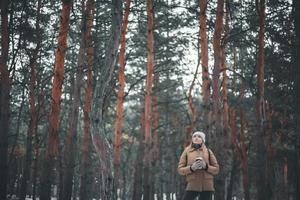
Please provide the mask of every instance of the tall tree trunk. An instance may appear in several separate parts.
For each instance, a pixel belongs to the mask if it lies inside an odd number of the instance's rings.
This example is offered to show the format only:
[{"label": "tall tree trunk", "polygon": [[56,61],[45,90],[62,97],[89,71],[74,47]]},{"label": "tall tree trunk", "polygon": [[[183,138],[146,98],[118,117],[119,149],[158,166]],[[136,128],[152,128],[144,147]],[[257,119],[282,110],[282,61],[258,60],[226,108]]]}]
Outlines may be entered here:
[{"label": "tall tree trunk", "polygon": [[[222,128],[221,115],[221,109],[219,89],[219,82],[220,72],[222,64],[221,36],[223,28],[224,0],[217,0],[217,9],[215,27],[213,39],[214,61],[213,77],[212,86],[213,92],[212,90],[213,112],[213,121],[215,130],[212,136],[210,141],[213,145],[217,157],[220,165],[221,166],[220,173],[216,178],[215,182],[216,186],[216,190],[215,194],[216,200],[220,200],[225,198],[225,183],[226,173],[230,170],[228,167],[230,163],[226,161],[229,161],[228,155],[226,155],[226,150],[225,143],[227,139],[227,132]],[[222,139],[219,138],[222,137]]]},{"label": "tall tree trunk", "polygon": [[153,106],[153,138],[154,156],[153,155],[154,160],[152,161],[156,162],[158,158],[159,150],[159,136],[158,132],[159,124],[159,108],[158,103],[159,105],[158,98],[158,90],[159,78],[159,74],[157,73],[154,74],[153,85]]},{"label": "tall tree trunk", "polygon": [[138,153],[136,158],[134,171],[133,186],[133,193],[132,200],[137,200],[142,198],[142,189],[143,178],[142,174],[143,164],[142,160],[143,160],[145,149],[144,141],[145,131],[145,118],[144,109],[141,113],[141,117],[140,121],[141,125],[141,131],[139,139]]},{"label": "tall tree trunk", "polygon": [[25,164],[23,169],[22,180],[20,191],[20,199],[25,200],[27,190],[28,180],[30,176],[31,167],[32,159],[32,141],[35,136],[37,128],[37,112],[35,100],[34,94],[35,95],[36,74],[36,67],[37,51],[30,62],[31,74],[29,86],[29,102],[30,120],[27,132],[27,135],[26,154],[24,158],[25,162],[24,161]]},{"label": "tall tree trunk", "polygon": [[227,200],[231,200],[232,198],[232,194],[234,182],[236,181],[235,178],[237,170],[238,161],[238,157],[240,157],[239,153],[239,149],[237,133],[237,119],[236,110],[237,109],[234,108],[230,109],[229,122],[231,123],[229,123],[231,131],[231,145],[233,153],[233,157],[231,169],[230,174],[230,180],[228,188],[227,196],[226,198]]},{"label": "tall tree trunk", "polygon": [[72,6],[72,0],[63,0],[62,3],[61,18],[58,39],[58,48],[55,54],[54,73],[54,77],[52,85],[52,96],[51,94],[52,101],[51,108],[49,116],[49,123],[48,138],[46,148],[46,154],[43,163],[43,171],[41,180],[40,200],[51,200],[51,184],[53,180],[53,176],[52,176],[55,159],[59,154],[59,139],[58,135],[59,123],[59,119],[62,87],[64,76],[64,65],[65,55],[67,48],[67,39],[69,28],[70,11]]},{"label": "tall tree trunk", "polygon": [[[132,166],[130,165],[126,166],[125,168],[125,166],[121,168],[122,172],[122,186],[119,186],[122,188],[120,192],[120,199],[129,199],[129,196],[133,194],[128,192],[131,191],[132,191],[132,184],[131,184],[133,179],[128,179],[128,173],[127,175],[128,169]],[[125,155],[126,155],[125,161],[122,163],[129,163],[130,161],[133,150],[133,146],[129,147]],[[133,139],[132,141],[128,141],[128,144],[133,144]]]},{"label": "tall tree trunk", "polygon": [[91,149],[90,125],[90,121],[91,101],[92,96],[91,92],[92,88],[92,70],[93,64],[94,50],[92,42],[92,38],[91,29],[93,25],[94,13],[94,0],[88,0],[86,5],[87,15],[87,37],[86,35],[87,42],[86,46],[87,50],[87,64],[88,68],[87,73],[86,88],[85,92],[83,112],[84,114],[84,126],[83,130],[84,130],[83,136],[82,147],[81,170],[80,188],[79,199],[82,200],[90,199],[91,195],[89,194],[91,190],[90,188],[91,186],[89,174],[91,171],[91,162],[89,158],[89,153]]},{"label": "tall tree trunk", "polygon": [[227,81],[228,79],[226,65],[226,46],[228,42],[229,30],[229,16],[230,12],[229,7],[229,0],[226,0],[225,6],[226,10],[225,21],[224,32],[223,41],[221,49],[221,68],[223,72],[222,88],[222,92],[223,112],[223,126],[224,130],[229,131],[228,128],[229,130],[229,110],[227,92]]},{"label": "tall tree trunk", "polygon": [[238,148],[237,129],[236,111],[234,108],[231,109],[230,110],[230,120],[231,136],[231,143],[232,147],[236,150],[239,150],[234,148]]},{"label": "tall tree trunk", "polygon": [[[67,164],[68,163],[65,163],[64,155],[66,147],[65,147],[68,134],[68,130],[65,139],[65,141],[63,147],[60,147],[59,152],[59,154],[57,158],[57,165],[54,167],[57,169],[57,173],[55,173],[55,179],[57,176],[57,184],[55,185],[57,189],[55,193],[54,191],[53,193],[59,200],[63,199],[65,194],[64,193],[66,192],[64,188],[65,181],[64,179],[71,173],[63,174],[65,173],[65,169],[64,169]],[[79,70],[75,68],[76,70],[74,73],[72,73],[70,80],[70,87],[68,91],[69,92],[65,92],[65,96],[67,93],[68,95],[69,96],[67,101],[70,109],[70,113],[72,110],[72,106],[74,98],[73,97],[74,94],[75,78],[76,71],[78,71]],[[62,109],[62,113],[66,113],[67,109],[68,108],[64,108],[65,110],[63,111]],[[69,115],[69,120],[68,124],[70,124],[70,119],[71,121],[70,114]],[[72,54],[75,54],[75,51],[72,51]],[[73,187],[73,182],[71,183],[72,187]]]},{"label": "tall tree trunk", "polygon": [[39,150],[39,145],[38,140],[37,129],[35,132],[36,134],[34,140],[35,138],[34,152],[33,165],[32,172],[33,170],[32,179],[32,200],[35,200],[36,198],[36,190],[37,182],[38,166]]},{"label": "tall tree trunk", "polygon": [[204,130],[207,134],[209,131],[210,122],[208,113],[209,113],[210,90],[210,79],[208,69],[208,48],[207,31],[206,26],[207,28],[206,21],[207,0],[199,0],[200,11],[199,20],[200,32],[199,30],[200,43],[201,53],[200,51],[201,56],[200,56],[202,68],[202,88],[201,88],[203,99],[203,114]]},{"label": "tall tree trunk", "polygon": [[9,125],[10,103],[10,96],[9,98],[10,90],[10,74],[8,68],[7,62],[8,62],[9,41],[8,18],[8,8],[10,1],[8,0],[2,0],[0,4],[1,4],[1,47],[0,70],[0,74],[1,72],[0,81],[0,125],[1,129],[0,136],[0,155],[1,159],[0,166],[0,175],[1,179],[0,184],[0,199],[6,200],[7,191],[7,182],[8,168],[7,164],[8,148],[8,139]]},{"label": "tall tree trunk", "polygon": [[[166,107],[165,110],[166,115],[165,116],[165,121],[167,122],[164,128],[166,135],[166,139],[165,145],[168,147],[172,147],[172,142],[171,142],[173,139],[171,134],[170,134],[172,129],[171,126],[172,117],[171,114],[170,115],[172,109],[171,108],[170,103],[168,103],[164,106]],[[170,194],[173,188],[172,187],[171,176],[172,178],[172,173],[164,174],[162,171],[161,176],[165,177],[164,178],[164,187],[162,188],[163,190],[163,196],[166,196],[166,200],[170,200]],[[166,150],[164,154],[166,154],[162,159],[162,168],[165,168],[172,169],[173,165],[171,161],[171,158],[173,158],[172,153],[175,151],[171,148],[166,148]],[[171,97],[170,93],[168,91],[165,97],[165,102],[169,102],[168,101]],[[169,72],[167,72],[166,77],[166,82],[167,82],[171,81]]]},{"label": "tall tree trunk", "polygon": [[[25,102],[26,96],[26,86],[27,74],[28,73],[24,74],[24,79],[23,77],[22,83],[23,87],[22,88],[22,92],[21,99],[22,99],[19,107],[18,112],[16,123],[16,129],[14,138],[13,143],[10,147],[9,149],[11,149],[9,153],[8,162],[8,166],[10,166],[12,159],[16,157],[13,155],[17,147],[18,149],[18,142],[20,133],[20,129],[22,121],[22,116]],[[10,179],[9,177],[8,179]]]},{"label": "tall tree trunk", "polygon": [[233,192],[234,186],[235,182],[236,184],[236,178],[238,169],[239,165],[238,167],[239,161],[238,163],[237,157],[233,157],[232,162],[231,170],[230,175],[230,180],[228,186],[226,200],[232,200],[232,196],[234,191]]},{"label": "tall tree trunk", "polygon": [[125,84],[125,62],[126,38],[126,34],[128,22],[128,18],[130,9],[131,0],[126,0],[125,3],[125,11],[122,22],[121,35],[120,43],[121,43],[120,51],[119,56],[119,72],[118,76],[119,84],[119,89],[117,95],[117,104],[116,119],[115,123],[114,142],[114,158],[113,156],[114,162],[114,194],[117,195],[117,191],[119,187],[120,173],[120,166],[121,142],[122,130],[123,108],[123,103]]},{"label": "tall tree trunk", "polygon": [[31,167],[32,159],[32,143],[33,137],[35,137],[37,129],[37,112],[35,95],[36,73],[36,68],[39,50],[40,50],[40,25],[39,27],[40,20],[41,0],[38,1],[37,10],[36,26],[37,38],[37,45],[33,53],[33,55],[30,61],[30,67],[31,71],[30,75],[29,92],[29,101],[30,119],[29,126],[27,134],[27,141],[26,148],[25,165],[24,167],[22,180],[20,192],[20,200],[25,200],[27,191],[27,183],[30,176]]},{"label": "tall tree trunk", "polygon": [[153,38],[154,22],[154,15],[153,4],[152,0],[147,0],[147,71],[146,84],[145,105],[145,142],[146,146],[151,144],[151,94],[153,78],[154,62],[154,47],[153,42],[154,42]]},{"label": "tall tree trunk", "polygon": [[[266,160],[265,178],[266,188],[269,193],[269,199],[273,199],[276,198],[276,194],[274,191],[276,186],[273,185],[272,177],[274,177],[275,176],[274,171],[275,166],[273,165],[282,166],[281,164],[274,162],[278,159],[279,161],[282,156],[280,155],[275,155],[277,154],[276,149],[272,146],[273,141],[272,120],[272,116],[274,112],[272,107],[269,102],[266,102],[265,106],[266,120],[265,128],[266,144],[266,157],[265,162]],[[281,190],[277,190],[277,193],[281,191],[285,188],[280,186]],[[283,166],[281,169],[283,170]],[[283,181],[280,182],[283,183]]]},{"label": "tall tree trunk", "polygon": [[[248,160],[248,155],[247,151],[246,138],[245,133],[246,135],[247,124],[243,107],[239,107],[240,123],[240,143],[239,152],[241,163],[242,174],[243,182],[243,187],[245,200],[250,200],[250,192],[249,179]],[[239,96],[240,102],[243,102],[245,93],[244,83],[242,82],[239,87]],[[234,62],[233,67],[234,65],[234,72],[236,67],[238,63],[237,61],[236,48],[234,48]],[[235,88],[235,76],[234,78],[232,88]],[[244,70],[243,69],[241,73],[243,77],[244,71]],[[242,57],[242,54],[238,57]]]},{"label": "tall tree trunk", "polygon": [[264,51],[265,17],[265,0],[255,0],[256,5],[257,13],[259,17],[259,23],[258,46],[258,57],[256,69],[257,71],[257,100],[256,104],[257,124],[257,138],[262,138],[256,141],[256,169],[257,167],[256,174],[257,172],[256,181],[257,199],[259,200],[268,199],[269,192],[266,189],[266,176],[265,178],[266,160],[265,162],[266,156],[264,142],[265,141],[264,124],[265,117],[264,98]]},{"label": "tall tree trunk", "polygon": [[295,55],[295,80],[295,86],[294,90],[295,102],[295,110],[296,118],[295,116],[296,122],[296,134],[297,132],[296,139],[296,147],[297,167],[296,190],[295,188],[296,194],[296,199],[300,199],[300,91],[300,76],[299,78],[300,70],[300,2],[296,0],[293,0],[294,14],[294,21],[296,37],[295,38],[296,42],[295,47],[296,54]]},{"label": "tall tree trunk", "polygon": [[[37,184],[38,168],[38,164],[40,152],[40,142],[39,136],[37,130],[37,125],[36,128],[34,140],[33,153],[34,156],[33,159],[33,166],[32,185],[32,200],[36,200]],[[41,108],[43,112],[42,114],[43,116],[46,112],[44,107],[45,101],[45,97],[44,87],[43,83],[40,87],[40,91],[41,90],[37,99],[38,100],[37,105],[39,105],[38,109],[37,116],[40,116]],[[39,120],[39,117],[38,118]],[[38,122],[37,123],[38,125]]]},{"label": "tall tree trunk", "polygon": [[[145,110],[145,152],[150,152],[151,148],[151,115],[152,117],[151,108],[151,92],[153,79],[154,61],[154,42],[153,38],[154,24],[154,9],[152,0],[147,0],[147,75],[146,79]],[[143,195],[144,193],[143,199],[145,200],[149,200],[151,199],[150,188],[150,184],[151,184],[149,179],[151,166],[151,153],[146,153],[148,154],[144,154],[144,176],[143,189],[144,187]]]},{"label": "tall tree trunk", "polygon": [[[221,57],[221,69],[223,73],[222,81],[221,85],[222,87],[222,99],[223,111],[222,115],[223,119],[221,122],[222,131],[223,139],[222,137],[223,149],[222,154],[220,158],[226,160],[230,160],[227,158],[233,158],[231,163],[227,162],[223,162],[223,167],[224,171],[227,170],[231,175],[230,181],[227,188],[224,189],[227,190],[227,199],[231,199],[232,192],[234,183],[236,178],[237,162],[236,158],[232,156],[233,153],[231,148],[230,147],[230,143],[228,140],[230,136],[229,117],[229,110],[227,90],[227,84],[228,78],[227,74],[226,57],[226,47],[228,42],[229,32],[229,21],[230,9],[229,0],[225,0],[225,9],[226,7],[225,14],[226,12],[225,19],[224,34],[223,36],[220,55]],[[232,165],[231,170],[230,168],[232,162]]]},{"label": "tall tree trunk", "polygon": [[156,193],[157,195],[158,191],[155,191],[155,186],[156,176],[153,174],[156,174],[154,170],[156,168],[159,157],[159,137],[158,133],[159,123],[159,115],[158,96],[158,92],[159,74],[157,73],[154,74],[153,85],[153,94],[152,98],[153,112],[153,143],[151,153],[152,153],[151,168],[152,166],[151,172],[152,176],[150,176],[150,180],[151,186],[150,185],[151,191],[151,200],[154,199],[154,194]]},{"label": "tall tree trunk", "polygon": [[222,57],[221,40],[221,36],[223,28],[223,22],[224,4],[224,0],[218,0],[217,6],[217,10],[215,26],[214,34],[213,39],[214,60],[213,77],[212,87],[213,89],[212,94],[213,106],[214,118],[214,122],[216,123],[220,122],[217,117],[220,116],[220,101],[219,86],[219,82],[220,72],[222,64]]},{"label": "tall tree trunk", "polygon": [[82,10],[83,16],[81,24],[81,42],[78,57],[77,70],[72,93],[73,99],[72,104],[70,109],[69,120],[69,126],[65,142],[63,156],[63,182],[61,190],[62,190],[62,195],[59,199],[66,200],[70,200],[72,196],[73,188],[73,183],[75,163],[75,153],[77,133],[77,129],[79,109],[81,89],[82,83],[84,63],[86,44],[88,40],[88,37],[91,31],[93,19],[93,15],[91,14],[92,10],[92,5],[91,1],[87,1],[86,5],[84,0],[82,2]]},{"label": "tall tree trunk", "polygon": [[96,82],[95,88],[93,92],[92,106],[91,113],[91,129],[93,144],[100,160],[101,183],[101,187],[103,191],[101,198],[105,200],[111,199],[113,189],[112,178],[112,171],[109,169],[112,168],[112,156],[113,154],[107,136],[105,135],[104,128],[103,109],[104,111],[104,99],[107,94],[109,86],[116,64],[117,57],[119,46],[120,36],[121,32],[122,10],[122,0],[112,0],[112,10],[111,8],[112,17],[111,36],[106,47],[104,66],[102,69],[100,80]]},{"label": "tall tree trunk", "polygon": [[248,160],[247,149],[245,141],[245,115],[243,110],[241,107],[240,112],[240,119],[241,123],[240,130],[240,140],[241,146],[240,148],[241,154],[242,171],[243,175],[243,186],[245,198],[245,200],[250,200],[249,182],[248,167]]},{"label": "tall tree trunk", "polygon": [[81,164],[81,168],[80,173],[81,171],[80,190],[79,199],[82,200],[90,199],[90,189],[91,185],[89,181],[91,179],[90,176],[89,172],[90,172],[91,161],[89,157],[89,153],[91,149],[90,125],[90,121],[89,114],[90,116],[91,96],[91,85],[92,73],[92,69],[89,69],[93,66],[89,66],[88,71],[86,88],[84,102],[84,106],[83,110],[84,116],[84,126],[83,130],[84,130],[82,143],[81,152],[82,150]]}]

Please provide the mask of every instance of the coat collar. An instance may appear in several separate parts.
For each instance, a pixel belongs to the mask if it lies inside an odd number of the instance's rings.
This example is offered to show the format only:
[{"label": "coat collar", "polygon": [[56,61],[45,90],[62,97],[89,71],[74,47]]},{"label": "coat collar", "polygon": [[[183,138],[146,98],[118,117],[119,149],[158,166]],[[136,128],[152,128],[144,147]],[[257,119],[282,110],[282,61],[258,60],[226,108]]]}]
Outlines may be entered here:
[{"label": "coat collar", "polygon": [[[191,143],[188,147],[188,151],[191,152],[197,150],[191,146],[193,145]],[[202,144],[202,146],[199,150],[203,151],[205,148],[206,150],[206,148],[205,144]]]}]

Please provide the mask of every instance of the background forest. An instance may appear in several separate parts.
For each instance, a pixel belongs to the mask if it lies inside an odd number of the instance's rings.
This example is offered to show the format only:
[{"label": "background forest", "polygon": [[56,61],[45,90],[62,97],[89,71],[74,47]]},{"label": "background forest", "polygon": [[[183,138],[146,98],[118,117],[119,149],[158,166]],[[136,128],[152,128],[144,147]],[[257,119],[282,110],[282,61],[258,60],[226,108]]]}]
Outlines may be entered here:
[{"label": "background forest", "polygon": [[190,140],[192,131],[201,130],[206,133],[208,147],[214,151],[220,165],[220,172],[215,178],[214,200],[246,199],[273,200],[281,199],[292,200],[300,199],[300,30],[300,2],[295,0],[138,0],[1,0],[0,124],[0,199],[34,199],[47,200],[54,199],[69,200],[74,199],[87,200],[92,199],[173,200],[181,198],[185,188],[185,180],[177,172],[177,164],[181,153]]}]

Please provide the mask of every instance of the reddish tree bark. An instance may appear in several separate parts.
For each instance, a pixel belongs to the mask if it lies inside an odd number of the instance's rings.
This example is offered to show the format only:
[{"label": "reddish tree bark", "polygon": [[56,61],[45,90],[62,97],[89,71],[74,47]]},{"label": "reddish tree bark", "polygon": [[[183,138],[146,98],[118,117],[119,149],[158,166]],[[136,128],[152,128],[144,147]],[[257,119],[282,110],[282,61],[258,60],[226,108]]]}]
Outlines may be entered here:
[{"label": "reddish tree bark", "polygon": [[[150,152],[151,148],[151,119],[152,115],[151,110],[151,92],[153,79],[154,59],[154,47],[153,43],[154,43],[153,37],[154,23],[154,16],[153,1],[151,0],[147,0],[147,56],[147,75],[146,79],[145,110],[145,150],[146,152]],[[150,186],[150,178],[149,180],[150,172],[151,157],[150,153],[144,155],[144,175],[143,196],[145,200],[149,200],[151,199]]]},{"label": "reddish tree bark", "polygon": [[40,50],[40,25],[39,27],[40,19],[41,2],[40,0],[38,1],[37,10],[36,26],[37,38],[37,45],[30,60],[30,72],[29,93],[29,103],[30,119],[29,126],[27,134],[27,141],[26,148],[25,165],[23,170],[23,174],[20,192],[20,198],[21,200],[25,200],[26,196],[27,182],[30,176],[30,172],[32,160],[32,143],[33,137],[35,137],[37,129],[37,111],[35,95],[35,88],[37,76],[36,73],[36,68],[39,50]]},{"label": "reddish tree bark", "polygon": [[159,157],[159,150],[160,152],[159,143],[159,137],[158,133],[159,123],[159,115],[158,96],[158,90],[159,78],[159,74],[157,73],[154,74],[153,85],[152,105],[153,107],[153,141],[152,148],[150,152],[152,154],[151,157],[151,174],[153,174],[150,178],[149,183],[150,181],[150,188],[151,200],[154,199],[154,194],[158,192],[155,192],[155,180],[156,178],[154,174],[157,173],[153,170],[155,170]]},{"label": "reddish tree bark", "polygon": [[4,0],[0,2],[1,14],[1,46],[0,69],[0,101],[0,125],[1,129],[0,136],[0,155],[1,159],[0,166],[0,175],[1,179],[0,184],[0,199],[6,200],[7,188],[7,180],[8,168],[7,164],[8,146],[9,119],[10,107],[10,99],[9,95],[11,86],[10,85],[10,73],[7,66],[9,46],[9,41],[8,18],[8,6],[10,2],[9,0]]},{"label": "reddish tree bark", "polygon": [[220,72],[222,61],[221,40],[221,36],[223,28],[223,17],[224,9],[223,11],[224,4],[224,0],[218,0],[216,17],[215,28],[213,39],[214,60],[213,77],[212,87],[213,89],[212,93],[213,107],[213,111],[216,119],[216,115],[219,116],[218,114],[220,107],[219,81],[220,73]]},{"label": "reddish tree bark", "polygon": [[239,112],[240,118],[240,135],[238,138],[237,131],[238,133],[237,126],[237,111],[233,108],[230,113],[230,118],[231,138],[231,143],[233,148],[234,154],[234,155],[238,156],[239,160],[241,163],[242,172],[243,176],[243,186],[245,198],[245,200],[250,200],[249,188],[248,165],[248,161],[247,148],[245,142],[245,124],[244,113],[242,109],[241,108]]},{"label": "reddish tree bark", "polygon": [[92,27],[93,20],[92,7],[93,9],[92,1],[88,0],[85,6],[85,1],[83,0],[82,5],[83,18],[81,24],[81,28],[82,32],[81,37],[81,41],[78,58],[77,68],[76,73],[76,77],[75,79],[72,93],[73,99],[69,116],[69,126],[65,142],[63,156],[63,182],[61,190],[62,190],[62,195],[60,198],[64,200],[70,200],[72,196],[73,188],[73,183],[75,163],[75,153],[77,133],[77,129],[79,109],[80,97],[82,83],[84,63],[85,51]]},{"label": "reddish tree bark", "polygon": [[36,74],[36,66],[37,53],[33,53],[35,54],[32,59],[31,57],[30,65],[31,71],[29,87],[29,104],[30,120],[28,129],[27,134],[27,141],[26,150],[25,163],[22,180],[20,195],[20,199],[24,200],[26,194],[27,182],[30,176],[30,172],[32,157],[32,140],[34,136],[35,138],[37,127],[37,111],[35,98],[34,93],[35,95]]},{"label": "reddish tree bark", "polygon": [[200,51],[201,56],[200,57],[202,69],[202,88],[201,86],[203,101],[203,106],[204,110],[203,112],[204,130],[207,134],[209,129],[210,123],[208,114],[209,112],[210,90],[210,82],[211,82],[208,71],[208,42],[207,37],[206,20],[207,0],[199,0],[200,11],[199,20],[200,31],[199,32],[200,43],[201,53]]},{"label": "reddish tree bark", "polygon": [[94,53],[94,49],[92,43],[92,38],[91,29],[93,25],[94,13],[94,0],[87,0],[86,10],[89,11],[86,13],[87,17],[87,33],[86,37],[87,41],[87,60],[88,68],[87,73],[86,88],[84,100],[84,105],[83,109],[84,117],[84,126],[83,130],[84,130],[83,136],[82,147],[81,170],[80,191],[79,196],[80,200],[89,199],[89,193],[91,184],[89,182],[89,176],[91,162],[89,158],[89,153],[91,148],[90,125],[90,120],[91,102],[92,96],[91,92],[92,88],[92,70]]},{"label": "reddish tree bark", "polygon": [[125,12],[123,16],[121,32],[121,36],[120,43],[121,44],[119,56],[119,72],[118,76],[119,84],[119,89],[117,95],[117,104],[116,119],[115,123],[114,142],[114,155],[113,159],[114,167],[114,184],[115,192],[113,193],[117,194],[117,192],[116,192],[119,187],[120,171],[120,165],[121,143],[122,130],[123,110],[123,101],[125,85],[125,61],[126,39],[126,34],[128,23],[128,16],[129,16],[131,0],[126,0],[125,3]]},{"label": "reddish tree bark", "polygon": [[69,28],[70,10],[72,5],[72,1],[63,1],[60,26],[58,40],[58,48],[55,54],[54,75],[52,93],[52,100],[51,109],[49,117],[49,137],[47,145],[46,157],[53,156],[57,156],[59,153],[58,149],[59,141],[58,131],[59,125],[60,104],[61,100],[62,87],[64,76],[64,67],[65,55],[67,48],[67,39]]},{"label": "reddish tree bark", "polygon": [[146,144],[150,144],[151,140],[151,92],[153,79],[154,59],[153,33],[154,25],[154,17],[153,4],[152,0],[147,0],[147,71],[146,84],[145,105],[145,140]]},{"label": "reddish tree bark", "polygon": [[51,96],[52,100],[50,113],[49,118],[48,138],[46,148],[46,153],[43,165],[43,171],[41,179],[41,183],[40,200],[51,200],[51,192],[52,172],[54,165],[55,157],[59,156],[59,138],[58,133],[60,117],[59,118],[63,79],[64,79],[64,65],[65,55],[67,48],[67,39],[69,28],[70,12],[72,5],[72,0],[66,1],[62,1],[61,19],[60,24],[58,39],[58,47],[55,54],[54,73],[54,77],[52,85],[52,92]]},{"label": "reddish tree bark", "polygon": [[257,96],[257,103],[256,107],[257,111],[257,119],[259,128],[262,129],[263,127],[263,121],[265,117],[264,104],[264,52],[265,24],[265,0],[256,0],[256,5],[257,13],[259,17],[259,24],[258,45],[258,59],[256,68],[257,72],[257,91],[258,89]]},{"label": "reddish tree bark", "polygon": [[153,160],[154,166],[157,161],[159,154],[159,139],[158,135],[159,121],[159,115],[158,96],[158,92],[159,74],[157,73],[154,74],[153,87],[153,95],[152,99],[153,103]]},{"label": "reddish tree bark", "polygon": [[266,163],[266,156],[264,143],[265,139],[264,126],[265,115],[264,94],[264,50],[265,28],[265,0],[255,0],[257,13],[259,17],[259,22],[258,45],[258,54],[256,70],[257,70],[257,100],[256,104],[257,124],[257,138],[261,138],[260,140],[256,140],[256,154],[257,152],[256,161],[256,165],[257,171],[256,182],[257,198],[258,200],[269,199],[268,197],[270,194],[266,187],[266,179],[265,175]]},{"label": "reddish tree bark", "polygon": [[221,49],[221,68],[223,73],[222,88],[222,92],[223,110],[223,128],[224,126],[225,130],[228,130],[229,126],[229,110],[227,92],[227,81],[228,79],[226,67],[226,46],[228,42],[229,22],[229,11],[230,13],[229,7],[229,3],[230,2],[226,1],[226,8],[225,25],[224,30],[223,43]]},{"label": "reddish tree bark", "polygon": [[[216,177],[215,181],[215,185],[216,189],[215,194],[216,200],[220,200],[225,198],[225,183],[226,173],[230,171],[228,164],[224,161],[226,161],[227,152],[226,146],[227,134],[227,130],[224,130],[222,126],[221,115],[221,106],[219,86],[219,82],[220,72],[222,65],[222,57],[221,40],[221,36],[223,29],[224,0],[218,0],[217,3],[216,18],[214,34],[213,39],[214,63],[213,74],[212,87],[213,115],[213,122],[215,127],[215,131],[211,137],[214,138],[209,141],[213,144],[213,146],[216,152],[216,156],[218,157],[218,161],[221,167],[220,174]],[[222,136],[222,139],[219,137]]]}]

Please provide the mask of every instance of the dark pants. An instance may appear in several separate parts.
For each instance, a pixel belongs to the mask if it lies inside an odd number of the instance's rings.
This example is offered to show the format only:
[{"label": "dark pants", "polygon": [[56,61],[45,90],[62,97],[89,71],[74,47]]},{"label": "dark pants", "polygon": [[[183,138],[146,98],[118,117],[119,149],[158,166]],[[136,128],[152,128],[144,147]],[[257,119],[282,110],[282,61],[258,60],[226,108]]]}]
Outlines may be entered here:
[{"label": "dark pants", "polygon": [[192,200],[196,199],[197,195],[199,198],[199,200],[211,200],[212,196],[212,192],[210,191],[196,192],[198,191],[185,191],[184,195],[182,200]]}]

